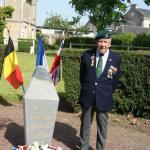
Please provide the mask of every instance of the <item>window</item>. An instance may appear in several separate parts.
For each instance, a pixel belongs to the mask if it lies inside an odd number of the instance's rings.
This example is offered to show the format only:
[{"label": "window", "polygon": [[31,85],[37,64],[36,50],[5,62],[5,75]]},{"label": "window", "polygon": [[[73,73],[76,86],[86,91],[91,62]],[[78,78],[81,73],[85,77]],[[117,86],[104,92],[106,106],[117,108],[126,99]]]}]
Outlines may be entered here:
[{"label": "window", "polygon": [[0,7],[6,6],[5,5],[5,0],[0,0]]},{"label": "window", "polygon": [[32,0],[27,0],[25,1],[29,4],[32,4]]}]

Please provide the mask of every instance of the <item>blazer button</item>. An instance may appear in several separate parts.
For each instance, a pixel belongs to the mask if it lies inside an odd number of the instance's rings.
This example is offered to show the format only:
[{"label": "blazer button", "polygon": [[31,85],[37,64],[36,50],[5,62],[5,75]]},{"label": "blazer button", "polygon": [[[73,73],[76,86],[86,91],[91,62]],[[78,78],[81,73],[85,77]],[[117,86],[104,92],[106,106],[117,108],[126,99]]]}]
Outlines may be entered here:
[{"label": "blazer button", "polygon": [[96,81],[95,83],[96,87],[98,83]]},{"label": "blazer button", "polygon": [[95,94],[95,91],[93,91],[93,94]]}]

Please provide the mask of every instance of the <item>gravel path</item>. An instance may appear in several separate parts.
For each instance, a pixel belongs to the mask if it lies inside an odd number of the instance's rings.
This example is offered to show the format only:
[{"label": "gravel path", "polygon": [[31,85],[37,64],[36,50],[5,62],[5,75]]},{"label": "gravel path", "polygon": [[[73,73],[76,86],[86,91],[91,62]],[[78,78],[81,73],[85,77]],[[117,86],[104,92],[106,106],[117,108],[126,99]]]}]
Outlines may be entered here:
[{"label": "gravel path", "polygon": [[[106,150],[150,150],[150,127],[148,124],[147,126],[141,123],[142,124],[139,123],[136,127],[128,124],[130,123],[126,121],[125,118],[112,115],[110,115],[109,123],[108,140],[106,147]],[[24,144],[24,140],[23,117],[23,108],[22,104],[15,104],[8,106],[0,105],[0,150],[11,150],[13,146],[13,145]],[[58,111],[56,124],[55,125],[55,129],[53,139],[53,145],[57,145],[61,146],[64,150],[79,150],[79,145],[80,143],[79,138],[80,118],[80,114],[69,113],[60,111]],[[96,136],[96,123],[94,120],[93,123],[91,127],[91,141],[90,139],[91,150],[95,150]]]}]

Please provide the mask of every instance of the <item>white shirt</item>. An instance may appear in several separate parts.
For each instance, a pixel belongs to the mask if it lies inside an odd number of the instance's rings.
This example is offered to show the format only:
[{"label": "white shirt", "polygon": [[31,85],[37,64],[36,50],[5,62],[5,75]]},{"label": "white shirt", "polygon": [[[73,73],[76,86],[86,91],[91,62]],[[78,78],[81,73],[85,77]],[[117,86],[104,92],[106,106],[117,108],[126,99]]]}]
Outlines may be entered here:
[{"label": "white shirt", "polygon": [[[102,62],[103,60],[102,67],[102,72],[103,72],[108,58],[109,52],[109,48],[104,54],[102,57]],[[98,60],[99,62],[99,57],[100,53],[98,49],[97,48],[96,55],[96,67],[97,69]]]}]

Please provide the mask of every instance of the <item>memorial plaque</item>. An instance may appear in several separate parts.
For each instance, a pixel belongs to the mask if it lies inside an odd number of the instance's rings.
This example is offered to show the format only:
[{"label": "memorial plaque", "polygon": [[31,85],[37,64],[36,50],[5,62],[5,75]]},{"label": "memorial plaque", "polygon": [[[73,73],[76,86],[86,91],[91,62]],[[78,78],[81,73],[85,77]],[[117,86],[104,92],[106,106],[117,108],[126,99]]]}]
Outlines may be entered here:
[{"label": "memorial plaque", "polygon": [[57,112],[58,108],[59,98],[57,94],[56,90],[50,78],[49,74],[44,68],[40,67],[35,70],[35,71],[28,87],[25,93],[24,98],[24,114],[25,134],[25,139],[26,144],[30,145],[35,141],[40,143],[38,144],[51,144],[56,117]]}]

